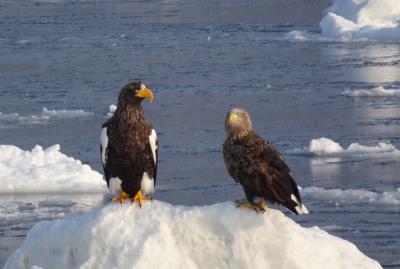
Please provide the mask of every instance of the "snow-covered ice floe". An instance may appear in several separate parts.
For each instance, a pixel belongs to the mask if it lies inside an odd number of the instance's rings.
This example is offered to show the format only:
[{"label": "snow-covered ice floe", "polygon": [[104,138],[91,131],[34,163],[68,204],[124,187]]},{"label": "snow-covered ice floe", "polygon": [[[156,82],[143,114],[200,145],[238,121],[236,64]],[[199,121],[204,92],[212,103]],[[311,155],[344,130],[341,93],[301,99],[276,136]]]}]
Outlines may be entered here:
[{"label": "snow-covered ice floe", "polygon": [[0,145],[0,184],[1,182],[0,194],[41,193],[94,193],[106,191],[106,185],[101,174],[91,169],[89,165],[82,164],[79,160],[67,156],[60,152],[60,145],[55,145],[45,149],[37,145],[30,151],[25,151],[13,145]]},{"label": "snow-covered ice floe", "polygon": [[85,111],[81,109],[69,110],[64,109],[60,110],[50,110],[44,107],[41,113],[37,114],[29,115],[21,115],[18,113],[4,113],[0,112],[0,123],[4,123],[20,125],[24,125],[43,124],[47,123],[52,120],[68,119],[77,118],[81,118],[88,117],[94,115],[94,113]]},{"label": "snow-covered ice floe", "polygon": [[4,269],[30,268],[35,265],[44,268],[139,268],[185,268],[307,268],[336,268],[381,268],[378,262],[369,258],[359,251],[355,245],[350,242],[329,234],[317,227],[307,228],[302,227],[279,211],[270,208],[264,215],[245,209],[238,209],[231,201],[207,206],[183,207],[156,201],[144,204],[141,210],[135,203],[132,207],[129,202],[122,206],[112,203],[88,213],[59,220],[40,222],[31,229],[22,245],[8,258]]},{"label": "snow-covered ice floe", "polygon": [[333,0],[333,5],[326,10],[326,14],[319,23],[323,36],[344,41],[355,40],[366,40],[400,41],[400,4],[399,0]]},{"label": "snow-covered ice floe", "polygon": [[347,148],[343,148],[340,144],[328,138],[323,137],[318,139],[312,139],[308,147],[304,148],[298,148],[286,151],[287,154],[294,155],[314,156],[319,157],[336,157],[359,156],[372,156],[395,157],[400,157],[400,151],[396,147],[389,143],[380,142],[375,146],[369,146],[361,145],[358,143],[354,143],[350,144]]},{"label": "snow-covered ice floe", "polygon": [[392,191],[381,192],[377,192],[364,189],[349,189],[345,190],[341,189],[327,189],[313,186],[304,188],[300,191],[303,197],[313,200],[320,200],[326,202],[328,201],[333,202],[337,202],[343,204],[348,204],[346,203],[355,204],[359,203],[364,204],[385,205],[400,206],[400,187],[396,190]]},{"label": "snow-covered ice floe", "polygon": [[342,95],[346,96],[355,97],[387,97],[396,96],[400,97],[400,89],[386,89],[382,86],[379,86],[371,89],[353,90],[346,90],[342,92]]}]

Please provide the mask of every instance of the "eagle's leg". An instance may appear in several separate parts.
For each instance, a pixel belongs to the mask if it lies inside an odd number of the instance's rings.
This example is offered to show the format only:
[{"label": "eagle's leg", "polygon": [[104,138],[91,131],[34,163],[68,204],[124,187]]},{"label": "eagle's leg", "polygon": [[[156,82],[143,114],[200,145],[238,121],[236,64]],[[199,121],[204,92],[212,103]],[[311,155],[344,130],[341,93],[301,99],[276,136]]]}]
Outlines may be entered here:
[{"label": "eagle's leg", "polygon": [[142,202],[148,200],[150,200],[151,202],[152,198],[151,197],[147,195],[143,195],[141,191],[139,190],[131,200],[132,204],[135,201],[137,201],[139,205],[140,208],[142,206]]},{"label": "eagle's leg", "polygon": [[123,201],[127,198],[129,198],[129,195],[126,193],[122,191],[121,191],[119,196],[117,197],[113,197],[112,200],[114,202],[119,202],[122,206]]},{"label": "eagle's leg", "polygon": [[258,213],[264,213],[267,206],[263,198],[260,198],[260,201],[257,203],[252,203],[246,200],[241,200],[236,201],[236,206],[242,208],[247,208],[253,210],[254,210]]}]

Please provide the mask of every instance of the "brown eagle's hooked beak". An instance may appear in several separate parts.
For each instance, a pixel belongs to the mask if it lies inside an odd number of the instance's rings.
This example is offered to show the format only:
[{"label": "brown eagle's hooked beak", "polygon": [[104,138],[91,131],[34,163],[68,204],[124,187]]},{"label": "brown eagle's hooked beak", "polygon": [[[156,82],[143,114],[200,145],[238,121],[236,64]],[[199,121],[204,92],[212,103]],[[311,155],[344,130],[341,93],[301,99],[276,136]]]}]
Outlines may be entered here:
[{"label": "brown eagle's hooked beak", "polygon": [[144,98],[152,102],[154,98],[154,96],[151,90],[145,87],[143,88],[136,93],[136,95],[137,97]]},{"label": "brown eagle's hooked beak", "polygon": [[239,118],[235,113],[231,113],[229,116],[228,120],[229,124],[231,124],[235,123],[238,119]]}]

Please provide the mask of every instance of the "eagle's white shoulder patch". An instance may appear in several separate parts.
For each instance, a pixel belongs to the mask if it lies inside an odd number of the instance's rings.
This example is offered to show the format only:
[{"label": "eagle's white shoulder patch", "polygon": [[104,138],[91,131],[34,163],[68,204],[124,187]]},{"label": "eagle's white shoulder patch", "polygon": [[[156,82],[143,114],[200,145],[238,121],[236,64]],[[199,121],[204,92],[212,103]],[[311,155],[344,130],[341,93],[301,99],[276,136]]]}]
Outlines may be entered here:
[{"label": "eagle's white shoulder patch", "polygon": [[102,162],[104,166],[106,163],[106,154],[108,143],[108,142],[107,127],[103,127],[105,128],[102,128],[100,136],[101,148]]},{"label": "eagle's white shoulder patch", "polygon": [[154,182],[153,178],[150,178],[147,172],[144,172],[143,175],[141,182],[141,191],[145,194],[153,193],[154,191]]},{"label": "eagle's white shoulder patch", "polygon": [[157,146],[157,135],[155,129],[152,129],[151,135],[149,136],[149,140],[151,148],[154,161],[154,163],[157,163],[157,158],[156,154]]}]

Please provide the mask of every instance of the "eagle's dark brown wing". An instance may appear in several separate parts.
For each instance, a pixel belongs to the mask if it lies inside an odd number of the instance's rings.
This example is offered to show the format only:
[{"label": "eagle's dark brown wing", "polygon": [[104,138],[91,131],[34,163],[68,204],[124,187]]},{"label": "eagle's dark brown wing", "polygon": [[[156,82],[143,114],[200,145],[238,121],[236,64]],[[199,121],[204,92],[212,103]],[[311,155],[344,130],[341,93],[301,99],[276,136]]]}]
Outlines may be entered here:
[{"label": "eagle's dark brown wing", "polygon": [[[122,135],[120,131],[118,118],[113,117],[102,125],[102,130],[100,150],[102,157],[104,172],[107,183],[110,189],[114,188],[111,181],[112,178],[118,178],[121,182],[120,186],[123,191],[133,197],[137,191],[141,190],[147,192],[143,188],[150,185],[143,185],[142,181],[146,179],[155,180],[151,189],[154,189],[156,178],[158,157],[154,158],[153,151],[150,141],[150,136],[154,130],[148,122],[136,122],[135,129],[130,131],[128,135]],[[157,147],[154,153],[158,156],[158,142],[155,136],[155,143]],[[103,140],[103,131],[106,136],[106,144]]]},{"label": "eagle's dark brown wing", "polygon": [[285,206],[297,215],[302,206],[301,200],[298,188],[294,180],[290,169],[279,152],[275,148],[275,147],[267,142],[254,132],[251,132],[244,137],[237,139],[227,139],[224,144],[224,157],[226,166],[229,173],[233,178],[243,186],[247,199],[252,203],[255,197],[262,197],[273,203],[277,203]]}]

